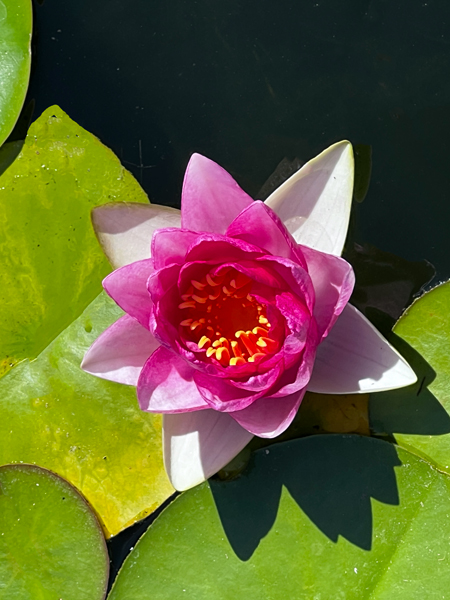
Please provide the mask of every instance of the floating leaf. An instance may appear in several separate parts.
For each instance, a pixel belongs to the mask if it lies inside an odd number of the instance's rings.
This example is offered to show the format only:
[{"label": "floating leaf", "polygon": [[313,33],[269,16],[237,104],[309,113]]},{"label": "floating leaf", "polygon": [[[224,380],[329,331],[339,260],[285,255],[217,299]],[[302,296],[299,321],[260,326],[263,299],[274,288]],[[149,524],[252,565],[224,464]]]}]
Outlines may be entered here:
[{"label": "floating leaf", "polygon": [[21,153],[0,178],[0,247],[2,258],[0,276],[0,375],[16,363],[26,358],[34,358],[62,331],[69,325],[100,292],[102,278],[111,270],[97,242],[90,221],[90,212],[93,207],[116,200],[147,202],[147,197],[130,173],[123,168],[116,156],[97,139],[72,121],[57,107],[51,107],[31,126]]},{"label": "floating leaf", "polygon": [[348,600],[417,600],[446,597],[450,583],[447,555],[450,532],[450,479],[411,453],[380,440],[356,436],[315,436],[276,445],[256,452],[248,468],[240,478],[227,482],[212,480],[179,496],[156,520],[129,555],[110,593],[109,600],[164,600],[171,598],[202,600],[233,600],[237,598],[283,600],[290,598],[301,600],[340,598]]},{"label": "floating leaf", "polygon": [[156,509],[173,491],[165,473],[162,457],[161,430],[161,416],[142,412],[138,407],[134,388],[101,380],[82,371],[79,366],[85,351],[101,332],[123,313],[105,294],[101,294],[74,323],[70,326],[32,362],[24,361],[0,379],[0,464],[22,462],[38,464],[60,474],[81,491],[91,504],[104,525],[106,535],[113,535]]},{"label": "floating leaf", "polygon": [[399,444],[429,458],[443,470],[450,473],[450,281],[433,289],[414,302],[394,327],[394,333],[413,348],[413,353],[406,348],[401,350],[418,373],[419,379],[416,385],[401,390],[372,395],[370,401],[371,422],[374,430],[379,433],[395,434],[396,439]]},{"label": "floating leaf", "polygon": [[105,597],[109,568],[109,559],[101,529],[92,511],[79,493],[65,481],[51,472],[29,465],[15,465],[0,467],[0,597],[17,600],[37,599],[42,600],[101,600]]},{"label": "floating leaf", "polygon": [[0,146],[11,132],[18,118],[24,102],[28,86],[31,61],[32,5],[30,0],[0,0],[0,79],[1,83],[0,106]]}]

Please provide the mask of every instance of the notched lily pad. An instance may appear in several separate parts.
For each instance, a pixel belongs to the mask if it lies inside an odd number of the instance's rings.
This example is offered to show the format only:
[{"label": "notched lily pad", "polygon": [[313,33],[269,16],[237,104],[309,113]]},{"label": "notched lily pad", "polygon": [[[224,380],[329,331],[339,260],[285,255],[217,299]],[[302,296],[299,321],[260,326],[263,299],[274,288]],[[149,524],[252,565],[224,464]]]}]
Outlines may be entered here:
[{"label": "notched lily pad", "polygon": [[0,468],[0,597],[18,600],[38,599],[43,600],[102,600],[105,596],[109,570],[109,559],[101,529],[94,514],[80,494],[64,480],[49,471],[30,465],[8,465]]},{"label": "notched lily pad", "polygon": [[182,494],[165,509],[135,546],[121,570],[109,596],[109,600],[182,598],[196,600],[272,599],[345,598],[349,600],[389,600],[393,597],[403,600],[446,597],[450,583],[447,558],[450,529],[450,479],[413,454],[382,441],[361,436],[315,436],[276,445],[255,452],[247,470],[234,481],[210,481]]},{"label": "notched lily pad", "polygon": [[[130,173],[123,168],[116,156],[95,137],[76,124],[59,107],[51,107],[31,126],[21,152],[0,178],[0,245],[2,260],[0,275],[0,376],[18,362],[26,358],[33,359],[62,331],[70,324],[101,291],[101,280],[111,270],[97,242],[90,220],[90,212],[93,207],[112,201],[148,202],[147,197]],[[7,151],[0,160],[8,161]]]}]

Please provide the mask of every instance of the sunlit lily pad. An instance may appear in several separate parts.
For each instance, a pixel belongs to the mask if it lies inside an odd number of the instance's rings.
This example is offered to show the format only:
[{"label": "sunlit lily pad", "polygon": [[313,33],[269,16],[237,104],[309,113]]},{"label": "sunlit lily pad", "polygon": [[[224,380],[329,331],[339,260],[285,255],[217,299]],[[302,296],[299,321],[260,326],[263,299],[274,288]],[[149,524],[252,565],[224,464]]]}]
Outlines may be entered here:
[{"label": "sunlit lily pad", "polygon": [[69,325],[100,292],[102,279],[111,269],[96,240],[90,221],[90,212],[93,207],[116,200],[147,202],[147,197],[130,173],[123,168],[116,156],[95,137],[76,124],[59,107],[51,107],[31,126],[21,153],[0,178],[0,248],[2,259],[0,274],[0,375],[22,359],[35,357],[62,331]]},{"label": "sunlit lily pad", "polygon": [[102,531],[94,514],[80,494],[65,481],[51,472],[29,465],[16,465],[0,467],[0,597],[15,600],[57,600],[101,600],[105,597],[109,568],[109,559]]},{"label": "sunlit lily pad", "polygon": [[414,455],[391,444],[371,438],[355,436],[331,435],[311,437],[280,444],[256,452],[247,470],[237,480],[225,482],[212,480],[179,496],[157,519],[130,553],[110,593],[109,600],[165,600],[169,598],[200,600],[259,600],[263,598],[303,600],[341,598],[348,600],[417,600],[446,597],[450,584],[447,555],[450,532],[450,479]]},{"label": "sunlit lily pad", "polygon": [[31,0],[0,0],[0,80],[1,84],[0,103],[0,146],[11,132],[18,118],[24,102],[28,86],[31,60],[32,6]]},{"label": "sunlit lily pad", "polygon": [[442,469],[450,474],[450,281],[433,289],[414,302],[399,320],[394,329],[395,334],[410,345],[414,351],[408,357],[408,347],[401,350],[418,373],[419,381],[415,385],[405,389],[373,395],[370,400],[370,409],[372,426],[376,432],[393,434],[399,444],[430,459]]},{"label": "sunlit lily pad", "polygon": [[79,366],[85,351],[104,329],[119,317],[121,312],[105,294],[101,294],[74,323],[70,326],[32,362],[24,361],[0,379],[0,464],[19,462],[34,463],[52,470],[65,478],[78,488],[92,505],[103,524],[107,535],[114,534],[155,510],[173,491],[165,473],[162,458],[161,429],[161,416],[142,412],[138,407],[135,389],[101,380],[82,371]]}]

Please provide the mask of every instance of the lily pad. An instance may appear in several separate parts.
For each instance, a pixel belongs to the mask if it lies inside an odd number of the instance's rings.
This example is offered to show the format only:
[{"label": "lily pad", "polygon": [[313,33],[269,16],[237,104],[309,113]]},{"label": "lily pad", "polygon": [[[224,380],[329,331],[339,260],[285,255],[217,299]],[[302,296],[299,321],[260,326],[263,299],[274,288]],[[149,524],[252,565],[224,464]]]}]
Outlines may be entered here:
[{"label": "lily pad", "polygon": [[401,342],[409,344],[410,348],[400,348],[418,374],[418,383],[402,390],[372,395],[370,399],[370,416],[373,429],[378,433],[394,434],[398,444],[431,460],[443,470],[450,473],[450,281],[433,289],[414,302],[394,327],[394,332]]},{"label": "lily pad", "polygon": [[90,220],[90,212],[93,207],[112,201],[148,202],[147,197],[130,173],[123,168],[116,156],[95,137],[76,124],[59,107],[51,107],[31,126],[21,153],[0,178],[0,246],[2,258],[0,277],[0,375],[25,358],[33,359],[62,331],[72,322],[101,291],[101,280],[111,270],[97,242]]},{"label": "lily pad", "polygon": [[109,600],[164,600],[171,598],[210,600],[311,599],[344,598],[348,600],[417,600],[446,597],[450,584],[447,555],[450,532],[450,479],[413,454],[380,440],[360,436],[327,435],[310,437],[280,444],[255,452],[247,470],[237,480],[225,482],[212,480],[179,496],[154,522],[129,555],[109,595]]},{"label": "lily pad", "polygon": [[105,597],[109,568],[109,561],[104,538],[95,516],[81,495],[65,481],[51,472],[29,465],[15,465],[0,467],[0,597],[18,600],[38,599],[43,600],[100,600]]},{"label": "lily pad", "polygon": [[152,512],[174,492],[168,480],[163,465],[161,435],[162,423],[161,416],[143,412],[138,407],[135,388],[104,381],[82,371],[79,365],[86,350],[105,328],[123,313],[103,292],[69,327],[32,362],[25,361],[5,375],[0,382],[0,464],[23,462],[37,464],[58,473],[81,491],[91,504],[103,524],[107,536],[113,535]]},{"label": "lily pad", "polygon": [[30,71],[31,59],[32,5],[31,0],[0,0],[0,78],[2,89],[0,96],[0,146],[11,132],[18,118],[24,102],[28,86]]}]

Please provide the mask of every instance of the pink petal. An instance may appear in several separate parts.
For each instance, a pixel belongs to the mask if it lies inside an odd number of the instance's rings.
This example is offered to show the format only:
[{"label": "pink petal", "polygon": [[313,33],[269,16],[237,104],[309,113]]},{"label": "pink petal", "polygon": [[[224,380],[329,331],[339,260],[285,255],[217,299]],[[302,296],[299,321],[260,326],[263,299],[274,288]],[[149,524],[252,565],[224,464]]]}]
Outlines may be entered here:
[{"label": "pink petal", "polygon": [[277,214],[293,236],[297,243],[339,256],[342,252],[348,228],[353,188],[354,166],[352,147],[349,142],[345,141],[333,145],[307,163],[270,195],[266,202]]},{"label": "pink petal", "polygon": [[172,227],[180,227],[181,219],[181,212],[176,209],[157,205],[134,203],[117,202],[103,205],[92,209],[92,220],[95,232],[105,254],[115,269],[137,261],[150,257],[150,245],[153,232],[157,229]]},{"label": "pink petal", "polygon": [[247,243],[241,240],[231,238],[221,235],[210,233],[200,234],[187,252],[186,260],[191,262],[204,261],[221,264],[225,262],[233,262],[239,260],[250,260],[259,256],[263,256],[262,250],[256,246]]},{"label": "pink petal", "polygon": [[297,245],[277,215],[266,205],[260,201],[255,201],[238,215],[235,220],[231,223],[227,230],[227,235],[236,239],[241,239],[262,249],[267,253],[276,256],[287,258],[299,264],[305,268],[306,264],[301,252],[297,247]]},{"label": "pink petal", "polygon": [[253,201],[224,169],[209,159],[199,154],[193,154],[187,167],[183,184],[182,197],[182,228],[194,231],[213,232],[223,234],[236,216]]},{"label": "pink petal", "polygon": [[230,412],[243,409],[251,404],[257,399],[264,395],[265,391],[271,387],[280,376],[282,368],[282,364],[278,364],[272,369],[266,373],[257,374],[243,381],[236,381],[234,386],[232,381],[228,381],[224,379],[196,371],[194,378],[200,393],[209,406],[209,407],[222,412]]},{"label": "pink petal", "polygon": [[151,412],[168,413],[175,413],[210,408],[201,396],[193,379],[194,371],[187,362],[173,352],[160,345],[147,361],[142,370],[137,387],[137,392],[139,404],[142,410]]},{"label": "pink petal", "polygon": [[304,299],[308,309],[312,312],[315,302],[315,292],[310,275],[307,271],[296,263],[285,258],[272,256],[267,256],[257,259],[258,263],[266,268],[276,272],[280,275],[286,284],[284,287],[289,289],[300,297]]},{"label": "pink petal", "polygon": [[115,382],[136,386],[142,368],[151,354],[159,347],[159,343],[148,330],[144,328],[133,318],[128,315],[124,315],[114,323],[104,332],[100,335],[86,353],[82,362],[81,368],[92,375]]},{"label": "pink petal", "polygon": [[147,281],[154,271],[153,267],[153,263],[151,259],[147,259],[132,263],[114,271],[103,280],[103,287],[110,297],[128,314],[138,320],[141,325],[148,329],[153,304],[149,293],[147,289]]},{"label": "pink petal", "polygon": [[[311,320],[309,328],[308,335],[303,352],[300,356],[293,355],[292,357],[289,354],[289,338],[287,338],[283,349],[285,356],[285,364],[293,365],[286,369],[276,385],[276,392],[269,394],[273,398],[279,398],[290,395],[306,387],[308,384],[312,374],[317,348],[318,341],[317,328],[314,320]],[[296,358],[296,362],[292,362],[292,358]]]},{"label": "pink petal", "polygon": [[326,337],[347,303],[353,290],[355,278],[351,265],[341,258],[320,252],[303,246],[303,252],[308,265],[308,271],[313,283],[316,296],[316,301],[313,313],[317,323],[320,337]]},{"label": "pink petal", "polygon": [[319,346],[312,376],[308,387],[309,391],[320,393],[343,394],[375,392],[398,388],[412,384],[417,380],[416,375],[401,356],[357,309],[348,303],[327,337]]},{"label": "pink petal", "polygon": [[285,431],[295,417],[306,390],[307,389],[303,389],[293,394],[280,398],[261,398],[243,410],[229,413],[231,417],[237,421],[240,425],[251,433],[260,437],[267,438],[273,438]]},{"label": "pink petal", "polygon": [[182,229],[163,229],[156,231],[152,239],[152,257],[154,261],[155,269],[160,269],[174,263],[181,265],[185,262],[186,254],[189,248],[195,241],[198,237],[198,233]]},{"label": "pink petal", "polygon": [[166,471],[173,486],[180,491],[184,491],[201,483],[213,475],[227,464],[246,446],[253,436],[247,431],[238,425],[228,414],[217,412],[213,410],[201,410],[201,411],[178,414],[166,414],[163,418],[163,437],[164,459]]}]

